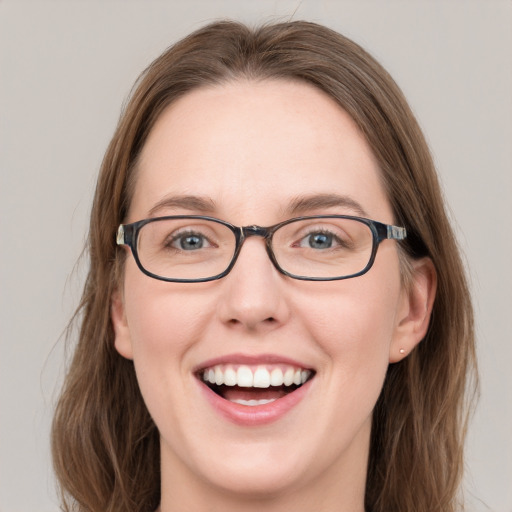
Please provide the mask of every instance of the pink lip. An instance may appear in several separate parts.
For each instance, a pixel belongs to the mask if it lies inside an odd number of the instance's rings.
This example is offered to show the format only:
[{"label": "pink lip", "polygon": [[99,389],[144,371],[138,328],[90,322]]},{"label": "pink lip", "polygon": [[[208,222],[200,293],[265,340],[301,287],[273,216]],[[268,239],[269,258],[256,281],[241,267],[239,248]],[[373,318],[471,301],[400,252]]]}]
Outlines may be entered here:
[{"label": "pink lip", "polygon": [[312,369],[311,367],[293,359],[273,354],[248,355],[246,354],[231,354],[222,356],[205,361],[196,367],[193,371],[195,373],[207,368],[222,364],[244,364],[246,365],[281,364],[293,366],[299,368],[308,369]]},{"label": "pink lip", "polygon": [[[294,391],[270,403],[257,406],[247,406],[231,402],[221,397],[211,389],[198,377],[197,382],[206,399],[213,408],[217,412],[230,422],[247,427],[269,424],[283,417],[306,396],[311,386],[312,380],[310,380]],[[194,373],[199,373],[202,369],[222,364],[244,364],[248,365],[267,364],[284,364],[307,369],[309,368],[298,361],[288,358],[269,354],[254,356],[250,356],[242,354],[231,354],[206,361],[197,367]]]},{"label": "pink lip", "polygon": [[285,396],[270,403],[258,406],[247,406],[231,402],[219,396],[206,385],[198,380],[199,385],[206,398],[215,410],[228,420],[236,424],[249,427],[267,424],[276,421],[282,417],[303,399],[310,388],[311,380],[307,382],[299,388]]}]

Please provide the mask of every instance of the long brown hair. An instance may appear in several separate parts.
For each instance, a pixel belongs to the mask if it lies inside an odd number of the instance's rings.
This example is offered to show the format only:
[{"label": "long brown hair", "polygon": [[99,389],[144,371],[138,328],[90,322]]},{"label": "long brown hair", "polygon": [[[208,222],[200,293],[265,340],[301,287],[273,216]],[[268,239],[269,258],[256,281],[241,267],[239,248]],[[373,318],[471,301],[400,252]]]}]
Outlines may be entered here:
[{"label": "long brown hair", "polygon": [[374,411],[365,501],[366,509],[373,512],[452,512],[457,509],[468,402],[476,382],[473,318],[469,291],[457,245],[445,211],[443,199],[430,153],[421,131],[402,94],[390,76],[367,52],[350,40],[325,27],[305,21],[269,25],[252,30],[237,22],[215,22],[188,36],[161,55],[143,72],[125,109],[102,164],[91,215],[88,245],[90,268],[75,320],[80,323],[80,335],[54,418],[52,440],[54,466],[61,488],[64,510],[107,512],[139,512],[155,510],[160,500],[159,435],[139,392],[133,364],[116,353],[110,315],[111,297],[122,271],[122,253],[116,249],[115,232],[129,208],[137,158],[156,119],[170,103],[195,88],[243,78],[254,80],[279,79],[305,81],[324,91],[352,116],[369,143],[378,162],[397,224],[405,226],[409,235],[402,245],[405,259],[429,256],[437,270],[438,288],[429,330],[424,340],[406,359],[389,367],[383,390]]}]

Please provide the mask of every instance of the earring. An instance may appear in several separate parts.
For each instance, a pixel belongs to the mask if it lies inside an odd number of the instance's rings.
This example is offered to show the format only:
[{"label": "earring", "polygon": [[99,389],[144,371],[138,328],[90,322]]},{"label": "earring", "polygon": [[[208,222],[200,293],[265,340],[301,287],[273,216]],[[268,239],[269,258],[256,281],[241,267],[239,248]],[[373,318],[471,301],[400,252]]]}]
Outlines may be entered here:
[{"label": "earring", "polygon": [[400,355],[401,354],[405,354],[405,349],[401,348],[399,350]]}]

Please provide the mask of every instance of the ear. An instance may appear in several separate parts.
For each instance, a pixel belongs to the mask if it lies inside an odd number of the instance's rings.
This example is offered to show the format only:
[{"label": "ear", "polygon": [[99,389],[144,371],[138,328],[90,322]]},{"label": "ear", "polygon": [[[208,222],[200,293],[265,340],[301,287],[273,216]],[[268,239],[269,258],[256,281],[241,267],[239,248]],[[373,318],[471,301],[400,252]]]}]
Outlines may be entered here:
[{"label": "ear", "polygon": [[124,299],[121,292],[116,288],[112,295],[111,304],[111,320],[113,325],[115,337],[114,343],[117,351],[124,357],[128,359],[133,359],[133,351],[129,328],[128,327],[125,311]]},{"label": "ear", "polygon": [[411,261],[411,275],[408,285],[403,288],[397,315],[395,330],[390,348],[389,363],[398,362],[407,356],[425,336],[429,325],[437,287],[437,275],[433,264],[429,257]]}]

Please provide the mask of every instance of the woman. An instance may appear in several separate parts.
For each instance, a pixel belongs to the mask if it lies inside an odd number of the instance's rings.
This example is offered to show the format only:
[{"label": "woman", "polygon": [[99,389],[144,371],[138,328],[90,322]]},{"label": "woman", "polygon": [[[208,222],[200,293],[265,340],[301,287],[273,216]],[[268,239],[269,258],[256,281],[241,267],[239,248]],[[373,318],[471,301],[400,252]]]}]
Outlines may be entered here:
[{"label": "woman", "polygon": [[53,423],[53,454],[66,510],[171,512],[180,510],[453,511],[458,507],[466,413],[464,395],[475,363],[472,310],[464,272],[425,140],[399,89],[381,66],[356,44],[322,26],[304,22],[277,24],[253,30],[234,22],[219,22],[201,29],[168,50],[144,72],[124,112],[102,165],[92,212],[89,240],[91,265],[80,308],[81,334]]}]

